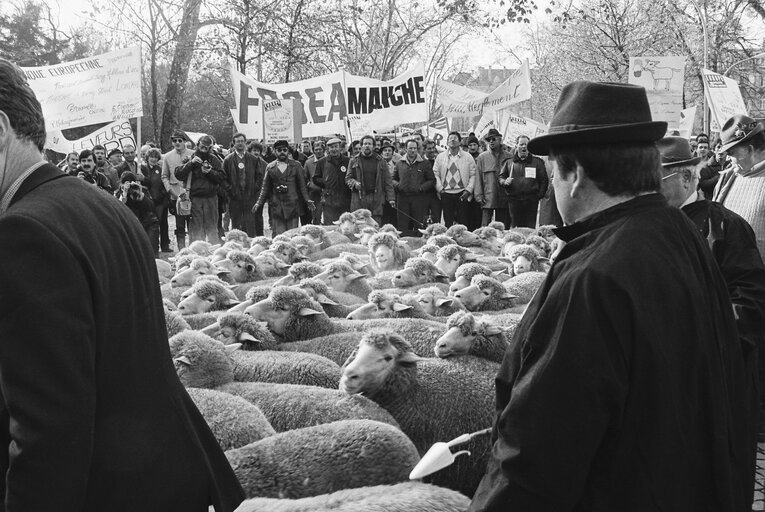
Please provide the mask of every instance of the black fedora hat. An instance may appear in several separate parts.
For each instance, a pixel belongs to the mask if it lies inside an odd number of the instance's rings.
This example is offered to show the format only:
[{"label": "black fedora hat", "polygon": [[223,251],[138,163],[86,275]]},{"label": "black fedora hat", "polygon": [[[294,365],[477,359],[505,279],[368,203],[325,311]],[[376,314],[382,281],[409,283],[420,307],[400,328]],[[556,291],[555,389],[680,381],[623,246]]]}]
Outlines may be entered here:
[{"label": "black fedora hat", "polygon": [[650,109],[644,87],[620,83],[577,81],[567,84],[562,90],[547,134],[535,138],[529,141],[528,148],[531,153],[542,155],[548,155],[551,145],[601,144],[624,142],[654,142],[662,138],[666,132],[667,122],[652,121]]},{"label": "black fedora hat", "polygon": [[763,125],[750,117],[743,115],[735,115],[727,120],[723,126],[720,135],[722,146],[719,151],[726,151],[735,146],[749,140],[755,135],[763,131]]},{"label": "black fedora hat", "polygon": [[502,136],[498,130],[494,128],[491,128],[483,138],[485,140],[489,139],[493,137],[497,137],[502,138]]},{"label": "black fedora hat", "polygon": [[690,143],[685,138],[674,136],[669,136],[662,139],[656,143],[660,153],[663,167],[670,167],[692,165],[698,164],[701,160],[700,156],[694,156],[691,150]]}]

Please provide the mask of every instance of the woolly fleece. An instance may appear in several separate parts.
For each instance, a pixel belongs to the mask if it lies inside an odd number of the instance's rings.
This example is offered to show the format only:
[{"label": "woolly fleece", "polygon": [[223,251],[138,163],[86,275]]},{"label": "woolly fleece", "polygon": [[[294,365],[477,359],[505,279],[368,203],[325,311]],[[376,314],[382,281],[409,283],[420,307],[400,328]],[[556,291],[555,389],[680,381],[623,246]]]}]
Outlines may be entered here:
[{"label": "woolly fleece", "polygon": [[240,382],[266,382],[286,384],[298,384],[322,387],[332,389],[337,388],[340,376],[340,369],[338,364],[326,358],[316,354],[295,352],[273,351],[235,351],[229,356],[233,367],[233,380]]},{"label": "woolly fleece", "polygon": [[[225,313],[218,318],[218,323],[221,328],[230,327],[234,329],[237,340],[236,343],[242,343],[241,350],[246,351],[253,351],[272,350],[276,347],[277,343],[272,333],[262,324],[250,316],[242,313]],[[245,332],[255,338],[259,342],[254,342],[251,340],[240,340],[239,336]]]}]

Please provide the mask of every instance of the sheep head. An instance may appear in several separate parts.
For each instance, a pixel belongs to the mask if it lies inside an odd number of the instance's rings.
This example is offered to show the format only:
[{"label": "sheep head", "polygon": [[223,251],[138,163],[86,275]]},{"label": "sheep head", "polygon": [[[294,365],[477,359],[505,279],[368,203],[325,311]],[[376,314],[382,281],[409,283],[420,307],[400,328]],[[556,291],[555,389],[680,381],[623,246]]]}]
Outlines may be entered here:
[{"label": "sheep head", "polygon": [[453,295],[460,300],[467,310],[474,311],[482,309],[485,303],[498,305],[503,301],[508,301],[515,297],[508,293],[500,282],[493,278],[481,275],[476,275],[471,281],[471,285],[457,292]]},{"label": "sheep head", "polygon": [[222,310],[227,309],[239,302],[234,294],[226,284],[216,279],[200,279],[191,287],[189,296],[183,299],[178,305],[178,311],[183,315],[189,315]]},{"label": "sheep head", "polygon": [[170,338],[169,343],[171,353],[176,371],[181,382],[185,387],[206,388],[211,389],[233,381],[233,367],[229,354],[240,347],[238,344],[226,345],[198,331],[187,330],[181,332]]},{"label": "sheep head", "polygon": [[316,263],[308,261],[302,261],[296,263],[289,268],[288,274],[275,282],[272,286],[287,286],[299,283],[304,279],[315,277],[322,272],[321,267]]},{"label": "sheep head", "polygon": [[491,336],[503,333],[500,329],[483,320],[478,320],[471,313],[465,312],[456,312],[450,316],[447,322],[447,331],[437,340],[435,348],[435,353],[439,358],[443,358],[468,354],[476,341],[481,336]]},{"label": "sheep head", "polygon": [[326,270],[316,275],[316,278],[325,282],[333,290],[337,292],[345,292],[354,280],[366,278],[363,274],[357,271],[346,262],[337,261],[330,264]]},{"label": "sheep head", "polygon": [[434,236],[439,235],[446,233],[447,229],[445,225],[441,223],[435,223],[429,225],[424,229],[419,229],[419,231],[423,236],[424,239],[427,240]]},{"label": "sheep head", "polygon": [[455,279],[451,284],[449,290],[449,294],[452,295],[458,291],[465,288],[471,284],[472,278],[476,275],[492,276],[492,271],[487,266],[477,263],[472,262],[461,264],[455,273]]},{"label": "sheep head", "polygon": [[189,267],[181,270],[171,279],[171,287],[175,287],[190,286],[199,275],[223,275],[225,272],[219,269],[208,260],[202,257],[198,257],[190,263]]},{"label": "sheep head", "polygon": [[415,285],[447,280],[448,276],[441,271],[435,264],[423,258],[412,258],[406,261],[404,269],[396,272],[393,276],[392,281],[395,286],[401,288],[415,286]]},{"label": "sheep head", "polygon": [[384,318],[394,316],[399,316],[399,314],[413,309],[413,305],[406,302],[398,295],[387,292],[383,290],[374,290],[369,294],[368,303],[361,306],[347,315],[346,319],[353,320],[358,320],[380,318]]},{"label": "sheep head", "polygon": [[442,290],[436,287],[429,287],[418,290],[416,299],[424,312],[432,316],[437,316],[441,309],[442,308],[448,308],[461,305],[457,299],[453,297],[446,296]]},{"label": "sheep head", "polygon": [[250,239],[246,232],[238,229],[232,229],[226,233],[224,241],[228,243],[229,242],[235,242],[239,244],[243,247],[250,246]]},{"label": "sheep head", "polygon": [[284,337],[288,330],[290,323],[294,321],[299,317],[309,317],[317,315],[325,315],[321,306],[312,299],[304,290],[287,287],[278,287],[273,289],[267,298],[256,303],[246,309],[245,313],[266,324],[269,330],[275,334]]},{"label": "sheep head", "polygon": [[439,249],[437,256],[436,267],[450,279],[454,279],[457,269],[466,262],[475,260],[475,256],[471,253],[466,248],[456,244],[450,244]]}]

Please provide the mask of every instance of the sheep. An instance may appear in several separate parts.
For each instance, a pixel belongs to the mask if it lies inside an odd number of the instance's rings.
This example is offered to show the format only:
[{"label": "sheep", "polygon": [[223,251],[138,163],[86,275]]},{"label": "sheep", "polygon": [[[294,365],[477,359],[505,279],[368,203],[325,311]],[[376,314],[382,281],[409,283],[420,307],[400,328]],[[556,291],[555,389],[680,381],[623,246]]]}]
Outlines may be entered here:
[{"label": "sheep", "polygon": [[436,342],[435,353],[439,358],[445,358],[453,356],[471,355],[498,363],[502,362],[504,355],[509,344],[504,332],[493,324],[490,317],[476,318],[472,313],[461,311],[451,315],[447,322],[447,332]]},{"label": "sheep", "polygon": [[405,262],[404,269],[394,273],[392,280],[395,287],[401,288],[405,288],[417,285],[438,282],[448,282],[448,276],[444,273],[433,263],[423,258],[414,257]]},{"label": "sheep", "polygon": [[168,339],[176,334],[185,330],[190,330],[191,328],[187,321],[183,317],[181,314],[176,311],[171,310],[167,307],[164,308],[165,321]]},{"label": "sheep", "polygon": [[304,290],[287,287],[276,287],[270,293],[267,299],[258,302],[247,308],[246,313],[251,315],[260,321],[266,322],[269,329],[280,342],[295,341],[335,333],[335,326],[317,302],[311,298]]},{"label": "sheep", "polygon": [[[247,287],[243,297],[243,301],[228,310],[229,313],[243,313],[249,307],[255,303],[267,298],[272,289],[272,286],[265,285],[261,283],[253,283],[253,286]],[[241,286],[234,290],[238,298],[242,298],[239,288],[243,288],[246,286]]]},{"label": "sheep", "polygon": [[425,240],[429,240],[433,236],[445,234],[447,230],[447,228],[444,224],[440,223],[434,223],[429,225],[424,229],[418,229],[422,236]]},{"label": "sheep", "polygon": [[462,264],[458,267],[455,273],[455,280],[450,284],[449,293],[451,295],[464,288],[470,285],[472,278],[476,275],[492,276],[492,270],[488,267],[479,263],[472,262]]},{"label": "sheep", "polygon": [[178,310],[183,316],[214,311],[218,311],[227,309],[234,305],[239,303],[239,301],[229,287],[222,283],[209,279],[199,280],[190,288],[191,294],[181,301],[178,306]]},{"label": "sheep", "polygon": [[558,227],[554,225],[542,225],[537,228],[535,234],[547,240],[548,242],[552,242],[558,236],[553,232]]},{"label": "sheep", "polygon": [[443,234],[441,235],[435,235],[429,238],[426,245],[433,245],[439,248],[449,245],[455,244],[457,243],[454,239],[449,236]]},{"label": "sheep", "polygon": [[537,249],[530,245],[524,244],[520,244],[511,248],[507,257],[499,257],[498,259],[508,265],[507,272],[511,277],[522,274],[526,272],[545,272],[543,265],[543,261],[547,261],[546,258],[540,257]]},{"label": "sheep", "polygon": [[470,499],[458,492],[441,487],[419,482],[408,482],[399,484],[345,489],[328,494],[294,500],[289,499],[257,498],[248,499],[237,508],[237,512],[260,512],[266,510],[270,512],[355,512],[364,511],[387,512],[466,512],[470,503]]},{"label": "sheep", "polygon": [[378,318],[417,318],[433,320],[439,319],[425,313],[417,300],[414,296],[410,295],[401,296],[388,290],[374,290],[369,294],[368,303],[359,307],[346,316],[347,320],[364,320]]},{"label": "sheep", "polygon": [[383,232],[378,232],[369,240],[368,247],[370,252],[372,264],[377,271],[385,271],[401,269],[410,255],[410,251],[404,242],[401,242],[394,234]]},{"label": "sheep", "polygon": [[259,408],[243,398],[225,392],[208,389],[194,388],[188,388],[187,392],[202,415],[217,441],[223,450],[235,449],[276,434],[276,432]]},{"label": "sheep", "polygon": [[243,283],[257,281],[265,279],[265,276],[258,266],[254,257],[241,250],[232,250],[227,253],[225,258],[216,263],[216,267],[221,271],[226,272],[223,278],[226,282],[233,283]]},{"label": "sheep", "polygon": [[251,242],[249,237],[246,232],[238,229],[231,229],[226,233],[224,238],[224,242],[235,242],[245,247],[245,246],[249,247]]},{"label": "sheep", "polygon": [[489,223],[487,227],[495,228],[498,232],[503,233],[506,228],[506,227],[503,222],[498,221],[494,221]]},{"label": "sheep", "polygon": [[225,453],[247,497],[300,498],[319,495],[338,490],[373,485],[391,484],[407,480],[408,474],[419,460],[417,451],[412,443],[402,431],[391,425],[369,420],[344,420],[280,433]]},{"label": "sheep", "polygon": [[376,273],[369,260],[368,256],[364,259],[362,259],[361,255],[347,252],[341,252],[336,261],[343,261],[347,263],[357,271],[369,276],[374,276]]},{"label": "sheep", "polygon": [[167,298],[163,298],[162,300],[163,306],[167,311],[176,312],[177,312],[177,305],[169,299]]},{"label": "sheep", "polygon": [[263,236],[259,236],[252,239],[250,243],[250,247],[247,252],[251,254],[253,257],[270,248],[272,242],[271,238]]},{"label": "sheep", "polygon": [[387,232],[392,234],[398,237],[403,233],[397,229],[394,225],[390,224],[384,224],[383,226],[379,228],[378,232]]},{"label": "sheep", "polygon": [[517,304],[526,304],[530,302],[537,290],[544,282],[547,277],[547,273],[539,271],[530,271],[519,274],[504,282],[503,285],[507,292],[517,297]]},{"label": "sheep", "polygon": [[277,280],[274,284],[274,286],[287,286],[299,283],[304,279],[312,278],[318,275],[322,272],[321,266],[313,262],[307,261],[302,261],[292,265],[289,269],[287,275]]},{"label": "sheep", "polygon": [[503,236],[504,244],[501,252],[501,256],[507,256],[510,249],[516,245],[523,244],[525,243],[525,236],[518,232],[514,230],[510,230],[505,232]]},{"label": "sheep", "polygon": [[446,235],[454,239],[456,243],[464,247],[477,247],[481,246],[481,240],[477,235],[468,230],[467,226],[460,224],[454,224],[446,230]]},{"label": "sheep", "polygon": [[216,247],[208,242],[200,240],[197,240],[190,243],[188,247],[189,250],[201,256],[206,257],[211,256],[215,248]]},{"label": "sheep", "polygon": [[[358,349],[344,365],[340,389],[349,393],[362,393],[387,409],[412,441],[422,456],[435,442],[446,442],[463,434],[485,429],[493,424],[495,413],[493,387],[487,378],[447,360],[419,358],[412,350],[411,344],[399,335],[385,330],[376,330],[367,333],[360,341]],[[484,473],[491,446],[489,436],[478,436],[464,446],[472,452],[469,457],[458,458],[454,465],[427,478],[433,482],[472,496]]]},{"label": "sheep", "polygon": [[352,294],[364,299],[368,296],[372,289],[365,275],[357,271],[348,264],[340,261],[332,263],[322,272],[315,277],[327,283],[330,288],[337,292],[343,292]]},{"label": "sheep", "polygon": [[[356,308],[354,306],[338,303],[335,299],[333,291],[329,289],[328,285],[324,282],[315,278],[301,280],[298,287],[304,290],[317,302],[321,305],[325,313],[331,318],[344,318]],[[356,296],[352,296],[353,299],[359,299]]]},{"label": "sheep", "polygon": [[161,279],[168,281],[172,278],[174,274],[172,264],[164,260],[159,259],[155,259],[156,266],[158,275]]},{"label": "sheep", "polygon": [[431,262],[436,263],[437,259],[437,254],[440,248],[434,245],[425,244],[418,249],[412,251],[412,255],[417,257],[421,257],[426,259]]},{"label": "sheep", "polygon": [[225,273],[206,258],[202,257],[198,257],[192,260],[188,268],[182,269],[175,274],[170,281],[171,287],[187,287],[193,285],[194,279],[200,275],[221,275]]},{"label": "sheep", "polygon": [[463,289],[458,291],[454,294],[462,303],[468,311],[478,311],[499,310],[508,308],[513,305],[512,301],[515,297],[507,292],[502,283],[491,277],[480,275],[475,275],[471,281],[471,285]]},{"label": "sheep", "polygon": [[185,268],[188,268],[193,260],[201,257],[196,254],[189,251],[189,253],[185,254],[178,254],[173,258],[169,259],[172,263],[176,273]]},{"label": "sheep", "polygon": [[458,299],[446,295],[443,290],[437,287],[420,288],[417,293],[416,298],[422,309],[426,313],[435,317],[447,317],[458,311],[465,311],[464,307]]},{"label": "sheep", "polygon": [[241,344],[241,349],[245,351],[252,351],[275,350],[277,343],[270,331],[250,316],[242,313],[234,312],[236,313],[227,312],[219,317],[216,323],[202,331],[206,333],[209,333],[211,337],[215,338],[227,345],[236,343]]},{"label": "sheep", "polygon": [[170,350],[176,365],[176,371],[182,384],[187,387],[216,388],[233,381],[242,382],[263,382],[314,385],[327,388],[336,388],[339,378],[339,366],[323,357],[314,354],[283,351],[241,351],[238,344],[225,345],[198,331],[183,331],[169,340]]},{"label": "sheep", "polygon": [[351,212],[346,212],[341,215],[337,221],[334,221],[334,224],[337,225],[340,233],[345,236],[352,240],[355,238],[354,235],[360,232],[360,228],[357,224],[355,216]]},{"label": "sheep", "polygon": [[298,231],[299,235],[307,237],[313,241],[317,249],[328,249],[332,244],[329,235],[325,229],[317,225],[308,224],[301,227]]},{"label": "sheep", "polygon": [[545,258],[549,255],[550,251],[550,243],[544,238],[540,236],[536,235],[528,235],[525,241],[525,244],[529,245],[535,249],[538,253],[540,257]]},{"label": "sheep", "polygon": [[244,247],[240,243],[234,242],[226,242],[220,247],[214,250],[210,260],[213,263],[217,263],[226,259],[226,255],[231,251],[236,250],[243,251]]},{"label": "sheep", "polygon": [[440,248],[438,251],[436,265],[442,273],[448,276],[449,280],[454,280],[458,268],[462,265],[467,262],[476,260],[476,256],[466,248],[456,244],[451,244]]},{"label": "sheep", "polygon": [[359,232],[354,235],[356,237],[357,241],[360,245],[367,246],[370,239],[374,235],[379,231],[377,228],[369,226],[364,226]]},{"label": "sheep", "polygon": [[378,223],[374,219],[370,210],[361,208],[363,209],[358,209],[352,212],[352,214],[357,224],[364,226],[364,225],[369,226],[375,227],[379,227]]},{"label": "sheep", "polygon": [[269,250],[264,251],[254,257],[256,264],[260,269],[265,277],[280,277],[286,275],[290,265],[276,256],[276,254],[269,249]]},{"label": "sheep", "polygon": [[290,241],[274,240],[269,250],[279,259],[281,259],[285,264],[291,265],[296,262],[304,259],[297,246]]},{"label": "sheep", "polygon": [[500,236],[500,232],[493,228],[487,226],[475,230],[474,233],[479,236],[481,243],[481,247],[491,254],[495,255],[499,255],[504,245],[504,241]]}]

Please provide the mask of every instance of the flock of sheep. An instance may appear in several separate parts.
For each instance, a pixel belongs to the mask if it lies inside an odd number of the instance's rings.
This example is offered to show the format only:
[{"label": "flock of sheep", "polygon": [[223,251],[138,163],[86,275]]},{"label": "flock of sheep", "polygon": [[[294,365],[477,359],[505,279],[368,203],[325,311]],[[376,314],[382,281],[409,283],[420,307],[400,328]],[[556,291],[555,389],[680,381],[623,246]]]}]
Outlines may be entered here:
[{"label": "flock of sheep", "polygon": [[409,481],[409,474],[432,444],[491,427],[495,414],[494,377],[526,305],[544,280],[552,258],[562,246],[549,227],[505,230],[501,222],[469,232],[465,226],[429,225],[421,238],[403,237],[390,225],[378,227],[366,209],[344,214],[335,227],[307,225],[271,239],[231,230],[220,248],[198,240],[177,254],[171,263],[157,259],[171,352],[177,373],[219,441],[248,497],[241,511],[465,511],[483,475],[490,450],[489,436],[476,436],[463,446],[471,454],[459,456],[454,464],[420,481]]}]

